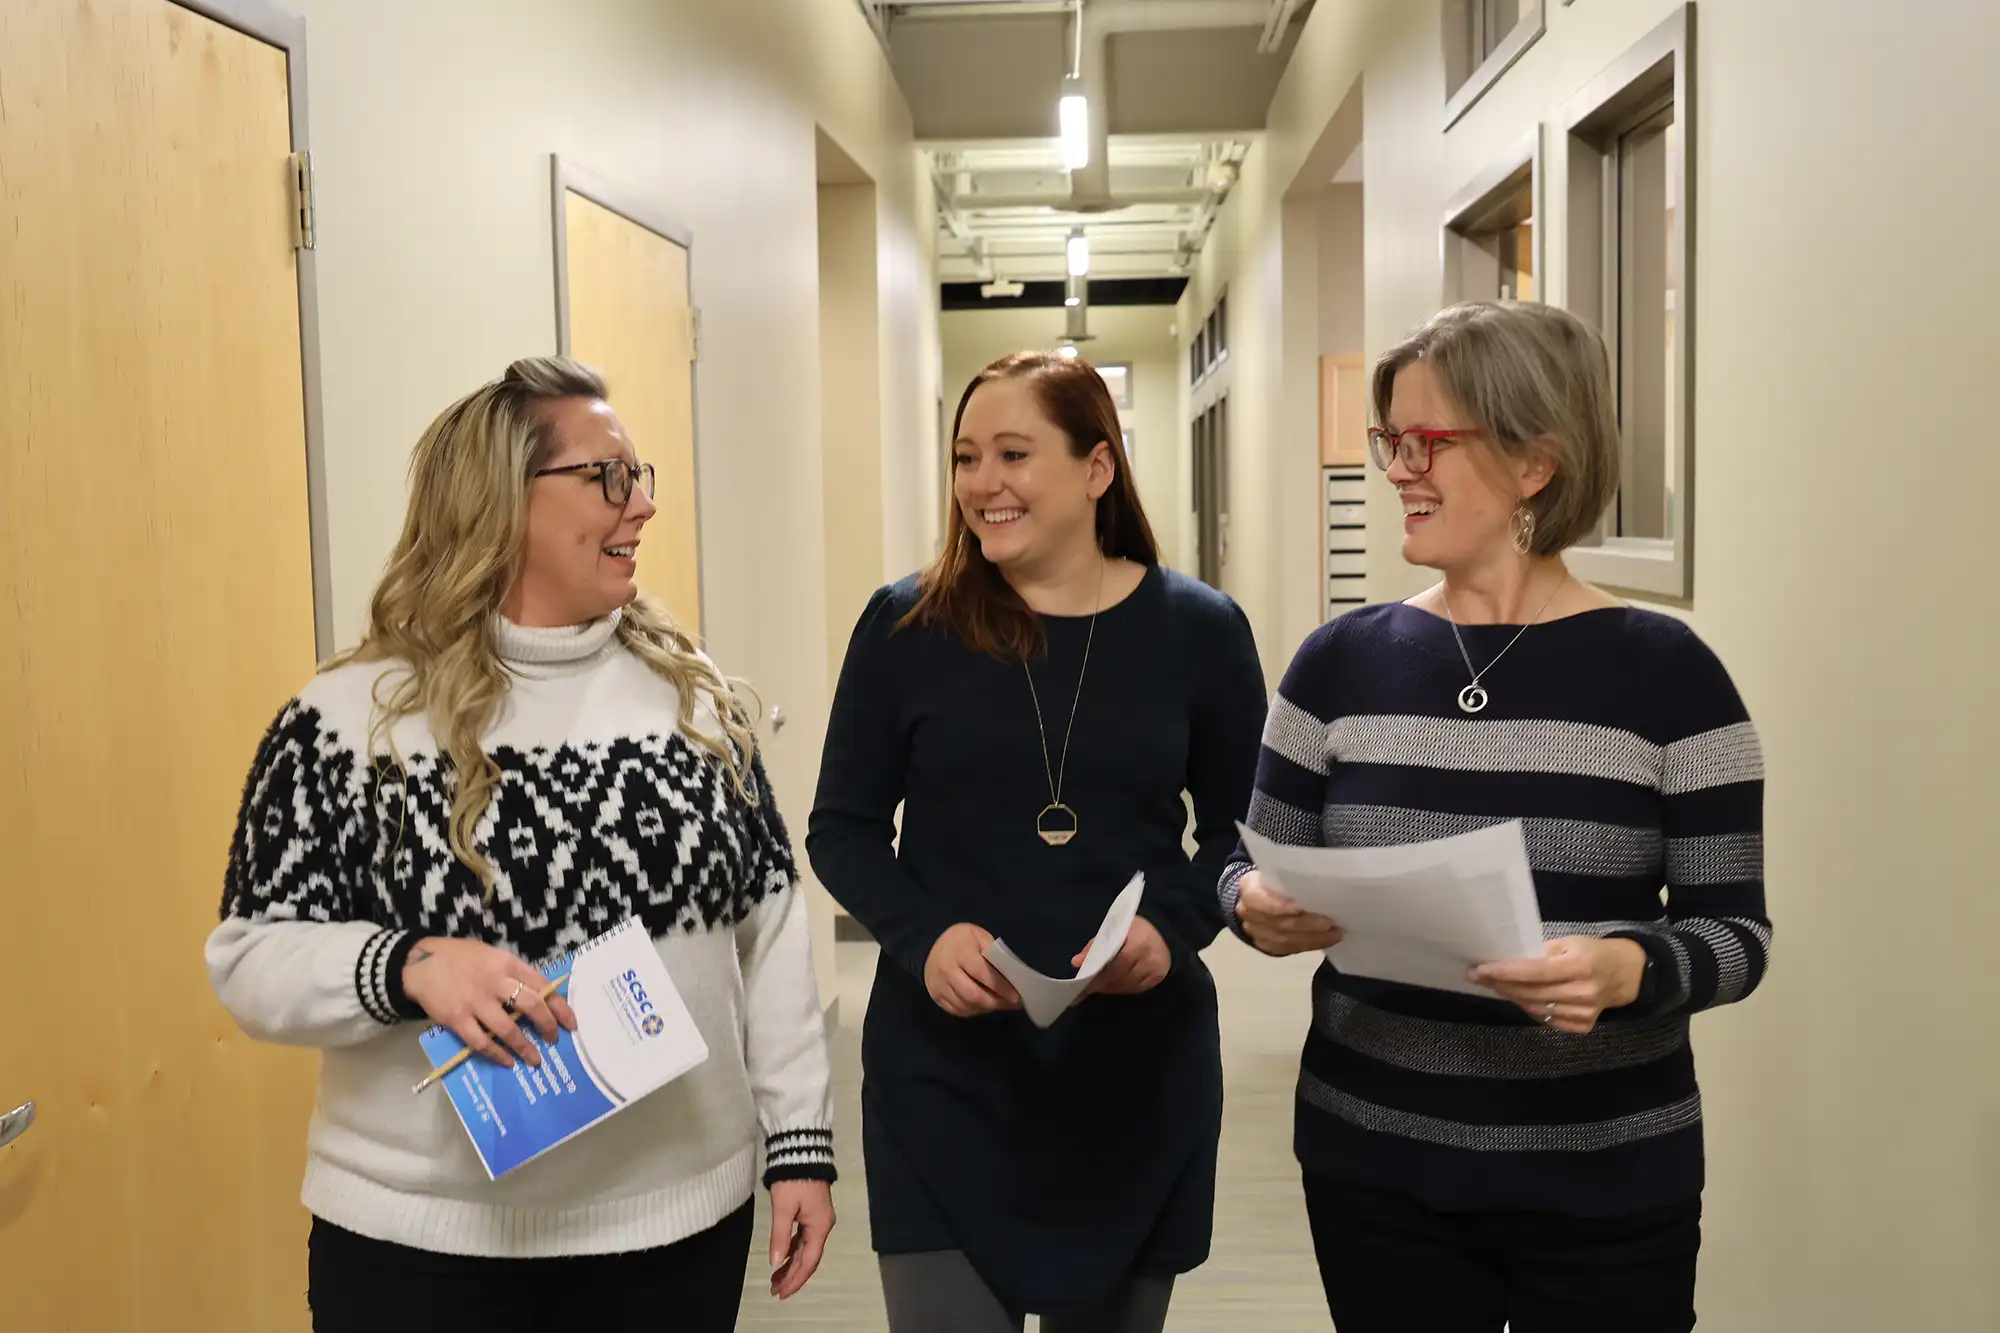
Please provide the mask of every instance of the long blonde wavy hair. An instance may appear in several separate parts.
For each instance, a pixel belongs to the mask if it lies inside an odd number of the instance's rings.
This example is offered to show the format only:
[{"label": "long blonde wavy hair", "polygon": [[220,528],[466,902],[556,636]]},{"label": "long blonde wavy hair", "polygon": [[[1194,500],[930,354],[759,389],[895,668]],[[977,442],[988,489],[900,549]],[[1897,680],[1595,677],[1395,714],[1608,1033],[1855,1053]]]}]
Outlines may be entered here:
[{"label": "long blonde wavy hair", "polygon": [[[369,740],[371,754],[386,753],[403,770],[389,735],[397,720],[423,714],[457,777],[450,818],[449,846],[492,895],[493,867],[475,845],[475,831],[500,781],[500,769],[481,744],[510,686],[493,634],[495,618],[523,570],[531,475],[559,449],[549,409],[559,399],[608,399],[606,383],[594,370],[564,357],[536,357],[513,362],[502,376],[455,402],[430,425],[414,448],[406,522],[372,600],[368,629],[358,646],[328,662],[326,670],[351,662],[391,662],[405,669],[386,672],[375,688],[376,717]],[[677,690],[680,730],[724,767],[739,795],[755,800],[748,778],[755,744],[754,715],[739,699],[740,684],[718,673],[661,605],[642,595],[624,609],[616,630],[617,639]],[[706,695],[723,732],[719,739],[694,723],[698,699]]]}]

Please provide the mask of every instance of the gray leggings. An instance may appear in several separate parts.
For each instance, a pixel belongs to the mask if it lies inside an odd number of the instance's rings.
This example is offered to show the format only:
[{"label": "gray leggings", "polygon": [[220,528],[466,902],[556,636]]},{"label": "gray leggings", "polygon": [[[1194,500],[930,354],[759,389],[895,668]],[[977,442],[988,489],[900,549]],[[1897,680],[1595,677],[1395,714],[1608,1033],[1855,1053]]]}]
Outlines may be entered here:
[{"label": "gray leggings", "polygon": [[[1023,1333],[1026,1315],[1006,1309],[960,1250],[878,1256],[890,1333]],[[1041,1317],[1041,1333],[1162,1333],[1172,1293],[1173,1279],[1135,1278],[1103,1308],[1084,1313]]]}]

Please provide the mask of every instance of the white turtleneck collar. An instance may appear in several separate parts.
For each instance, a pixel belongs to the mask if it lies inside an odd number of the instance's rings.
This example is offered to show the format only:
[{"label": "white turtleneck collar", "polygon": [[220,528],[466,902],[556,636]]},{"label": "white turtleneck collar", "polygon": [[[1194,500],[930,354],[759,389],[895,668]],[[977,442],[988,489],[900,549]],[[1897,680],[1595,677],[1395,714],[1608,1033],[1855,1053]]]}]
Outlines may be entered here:
[{"label": "white turtleneck collar", "polygon": [[559,627],[524,627],[496,614],[493,621],[495,645],[503,662],[509,669],[523,675],[558,675],[585,668],[612,647],[623,610],[614,610],[606,616],[578,625]]}]

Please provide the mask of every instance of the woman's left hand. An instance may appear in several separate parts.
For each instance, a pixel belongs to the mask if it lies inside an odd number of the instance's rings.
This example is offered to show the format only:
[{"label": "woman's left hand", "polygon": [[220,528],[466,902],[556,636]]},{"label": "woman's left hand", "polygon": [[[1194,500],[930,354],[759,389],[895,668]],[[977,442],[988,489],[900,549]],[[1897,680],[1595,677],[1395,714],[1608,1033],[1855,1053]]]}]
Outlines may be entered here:
[{"label": "woman's left hand", "polygon": [[1544,1024],[1568,1032],[1582,1034],[1591,1033],[1603,1011],[1631,1004],[1638,997],[1646,960],[1644,949],[1632,940],[1571,936],[1549,942],[1542,958],[1493,961],[1472,968],[1467,979],[1495,991]]},{"label": "woman's left hand", "polygon": [[821,1262],[829,1234],[836,1222],[830,1184],[819,1179],[774,1180],[770,1187],[772,1226],[770,1253],[772,1294],[782,1301],[789,1298],[805,1286]]},{"label": "woman's left hand", "polygon": [[[1093,994],[1139,994],[1154,988],[1166,978],[1171,967],[1171,954],[1164,939],[1153,925],[1143,917],[1135,917],[1121,949],[1096,977],[1088,991]],[[1072,958],[1072,965],[1080,967],[1091,946],[1087,945]]]}]

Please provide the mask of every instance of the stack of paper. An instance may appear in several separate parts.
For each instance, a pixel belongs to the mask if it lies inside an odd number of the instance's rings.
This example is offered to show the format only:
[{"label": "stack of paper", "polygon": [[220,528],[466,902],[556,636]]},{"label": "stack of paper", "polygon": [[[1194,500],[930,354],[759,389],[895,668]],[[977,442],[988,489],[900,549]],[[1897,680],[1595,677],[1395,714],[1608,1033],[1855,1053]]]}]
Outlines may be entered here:
[{"label": "stack of paper", "polygon": [[1265,882],[1307,910],[1330,918],[1344,930],[1343,940],[1326,955],[1343,973],[1489,997],[1493,992],[1466,980],[1466,971],[1476,964],[1508,958],[1539,957],[1544,953],[1542,925],[1521,824],[1517,819],[1441,840],[1379,848],[1296,847],[1274,843],[1239,824],[1245,846]]}]

